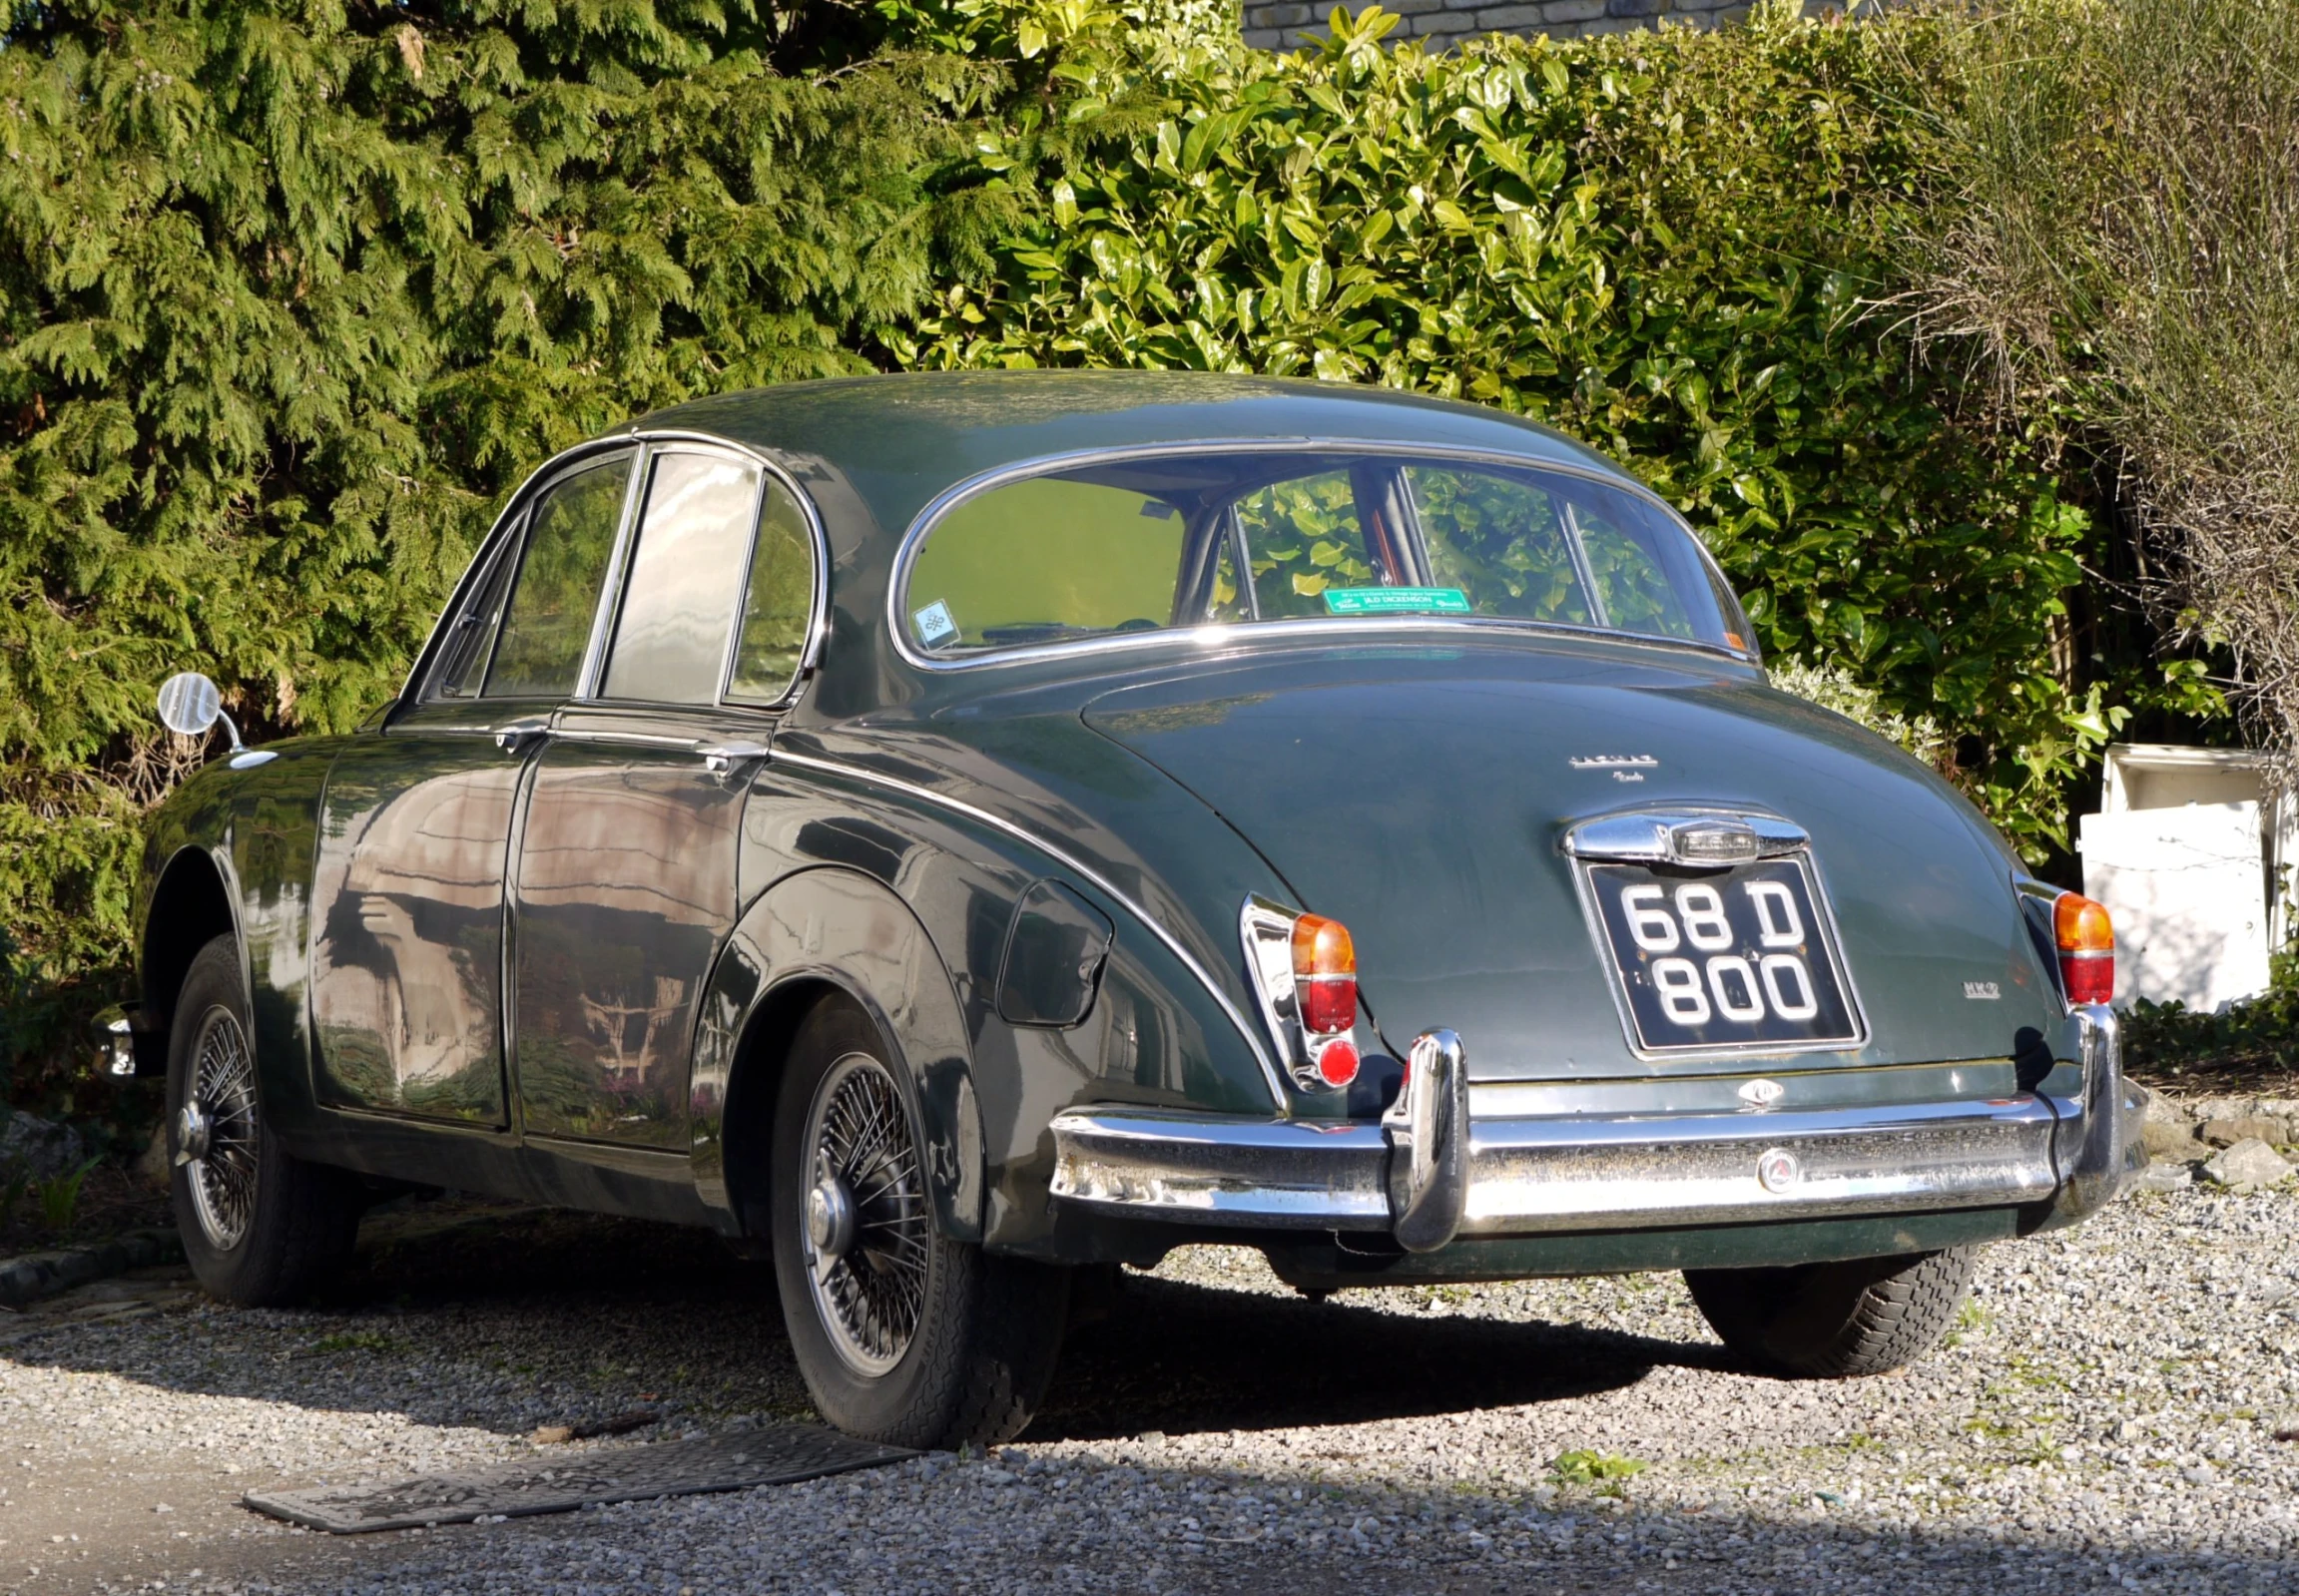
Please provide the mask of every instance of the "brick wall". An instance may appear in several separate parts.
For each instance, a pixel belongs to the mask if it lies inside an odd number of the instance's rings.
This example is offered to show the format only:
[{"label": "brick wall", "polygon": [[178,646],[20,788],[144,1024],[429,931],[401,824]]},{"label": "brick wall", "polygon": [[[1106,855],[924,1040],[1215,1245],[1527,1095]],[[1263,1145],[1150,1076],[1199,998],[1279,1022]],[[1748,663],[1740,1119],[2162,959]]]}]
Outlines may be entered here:
[{"label": "brick wall", "polygon": [[[1482,32],[1510,32],[1567,38],[1650,26],[1661,20],[1707,27],[1746,16],[1748,0],[1537,0],[1497,4],[1484,0],[1380,0],[1384,8],[1404,19],[1389,39]],[[1317,4],[1244,2],[1243,19],[1246,42],[1262,48],[1287,48],[1323,38],[1333,0],[1322,0]]]}]

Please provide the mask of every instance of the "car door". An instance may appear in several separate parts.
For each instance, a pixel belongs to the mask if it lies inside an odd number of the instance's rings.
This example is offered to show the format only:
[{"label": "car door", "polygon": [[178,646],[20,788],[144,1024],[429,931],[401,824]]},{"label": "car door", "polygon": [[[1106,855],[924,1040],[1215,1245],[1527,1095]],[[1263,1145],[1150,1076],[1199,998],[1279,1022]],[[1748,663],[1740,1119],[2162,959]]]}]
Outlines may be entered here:
[{"label": "car door", "polygon": [[779,705],[793,685],[814,610],[816,543],[794,494],[753,459],[701,443],[650,444],[640,510],[593,688],[559,711],[526,793],[517,836],[513,896],[514,1060],[521,1121],[527,1133],[673,1150],[685,1146],[691,1044],[699,994],[738,912],[737,853],[746,792],[768,749]]},{"label": "car door", "polygon": [[625,449],[579,459],[542,485],[452,619],[425,682],[378,736],[356,740],[335,759],[326,790],[314,876],[313,1019],[317,1095],[324,1104],[494,1127],[508,1124],[502,1005],[504,886],[519,785],[552,715],[576,685],[626,501],[636,450]]}]

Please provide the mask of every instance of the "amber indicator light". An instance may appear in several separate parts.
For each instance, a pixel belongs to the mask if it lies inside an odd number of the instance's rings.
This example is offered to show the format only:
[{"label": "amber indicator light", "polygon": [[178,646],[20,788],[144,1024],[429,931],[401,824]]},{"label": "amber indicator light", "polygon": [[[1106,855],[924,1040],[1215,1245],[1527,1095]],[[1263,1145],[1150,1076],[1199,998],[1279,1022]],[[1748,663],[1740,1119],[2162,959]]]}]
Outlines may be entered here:
[{"label": "amber indicator light", "polygon": [[2109,915],[2102,905],[2079,894],[2066,891],[2053,902],[2054,935],[2064,994],[2070,1005],[2105,1004],[2110,1000],[2114,981],[2113,933]]}]

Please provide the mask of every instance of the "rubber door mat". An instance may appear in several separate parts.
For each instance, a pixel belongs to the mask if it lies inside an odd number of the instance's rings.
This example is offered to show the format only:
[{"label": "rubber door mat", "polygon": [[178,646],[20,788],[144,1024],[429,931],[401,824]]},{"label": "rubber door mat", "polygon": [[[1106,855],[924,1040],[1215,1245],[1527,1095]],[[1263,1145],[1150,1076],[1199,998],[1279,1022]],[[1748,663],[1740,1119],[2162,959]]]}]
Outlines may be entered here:
[{"label": "rubber door mat", "polygon": [[252,1509],[306,1527],[340,1534],[469,1522],[485,1515],[523,1516],[631,1500],[721,1491],[790,1482],[893,1462],[915,1454],[905,1450],[859,1441],[818,1426],[773,1424],[705,1439],[608,1448],[537,1458],[463,1473],[420,1476],[387,1484],[251,1492],[243,1500]]}]

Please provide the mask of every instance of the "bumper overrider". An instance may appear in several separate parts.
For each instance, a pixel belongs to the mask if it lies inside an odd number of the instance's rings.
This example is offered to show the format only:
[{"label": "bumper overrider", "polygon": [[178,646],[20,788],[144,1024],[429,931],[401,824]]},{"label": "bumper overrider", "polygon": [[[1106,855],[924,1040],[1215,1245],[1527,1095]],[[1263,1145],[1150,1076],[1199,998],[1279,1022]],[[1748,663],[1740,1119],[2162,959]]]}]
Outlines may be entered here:
[{"label": "bumper overrider", "polygon": [[1463,1045],[1450,1030],[1425,1032],[1413,1045],[1405,1090],[1379,1123],[1284,1120],[1117,1107],[1066,1111],[1051,1122],[1058,1157],[1050,1191],[1060,1203],[1114,1216],[1256,1230],[1388,1233],[1405,1252],[1431,1253],[1460,1238],[1764,1222],[1989,1208],[2043,1207],[2060,1224],[2082,1218],[2111,1202],[2144,1165],[2142,1100],[2123,1081],[2116,1016],[2102,1004],[2073,1009],[2080,1043],[2079,1091],[1811,1112],[1748,1111],[1524,1118],[1473,1118]]}]

